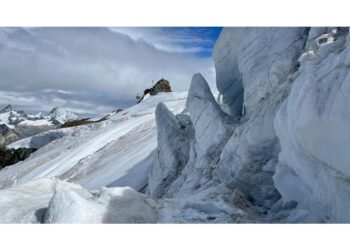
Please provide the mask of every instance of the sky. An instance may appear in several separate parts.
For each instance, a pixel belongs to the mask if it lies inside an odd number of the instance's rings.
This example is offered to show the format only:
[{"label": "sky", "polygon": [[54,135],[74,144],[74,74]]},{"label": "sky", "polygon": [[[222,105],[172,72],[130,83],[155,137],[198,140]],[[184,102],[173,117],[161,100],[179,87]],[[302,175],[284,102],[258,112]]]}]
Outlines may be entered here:
[{"label": "sky", "polygon": [[216,40],[220,34],[221,28],[210,27],[142,28],[110,28],[60,28],[56,27],[48,28],[0,28],[0,108],[9,104],[16,108],[31,112],[40,111],[48,111],[55,107],[64,107],[79,113],[97,113],[109,112],[117,108],[123,108],[133,105],[136,101],[135,97],[162,77],[170,81],[173,91],[187,91],[193,74],[198,72],[203,74],[211,86],[215,87],[215,71],[212,59],[212,50]]}]

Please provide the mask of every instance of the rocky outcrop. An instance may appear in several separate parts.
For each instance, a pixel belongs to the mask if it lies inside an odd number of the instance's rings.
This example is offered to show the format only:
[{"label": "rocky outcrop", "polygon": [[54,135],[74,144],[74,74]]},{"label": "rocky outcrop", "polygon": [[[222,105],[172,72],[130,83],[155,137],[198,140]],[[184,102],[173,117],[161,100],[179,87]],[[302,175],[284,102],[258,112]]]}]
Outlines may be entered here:
[{"label": "rocky outcrop", "polygon": [[7,166],[15,164],[20,161],[22,161],[29,157],[30,154],[36,151],[36,149],[32,148],[24,148],[12,149],[8,149],[3,146],[0,145],[0,169],[1,169]]},{"label": "rocky outcrop", "polygon": [[21,138],[22,136],[15,131],[15,130],[8,127],[8,125],[4,124],[0,124],[0,137],[1,137],[0,141],[0,145],[6,145],[11,143]]},{"label": "rocky outcrop", "polygon": [[1,113],[9,112],[13,110],[13,109],[11,105],[7,105],[7,106],[3,108],[0,112]]},{"label": "rocky outcrop", "polygon": [[145,89],[143,94],[142,96],[136,95],[137,103],[139,103],[146,98],[150,96],[153,96],[159,93],[164,92],[172,92],[171,87],[169,81],[166,80],[162,78],[155,84],[150,88],[149,89]]},{"label": "rocky outcrop", "polygon": [[150,94],[153,95],[154,95],[160,92],[170,92],[172,91],[171,88],[169,81],[166,80],[162,78],[162,79],[159,80],[150,90]]}]

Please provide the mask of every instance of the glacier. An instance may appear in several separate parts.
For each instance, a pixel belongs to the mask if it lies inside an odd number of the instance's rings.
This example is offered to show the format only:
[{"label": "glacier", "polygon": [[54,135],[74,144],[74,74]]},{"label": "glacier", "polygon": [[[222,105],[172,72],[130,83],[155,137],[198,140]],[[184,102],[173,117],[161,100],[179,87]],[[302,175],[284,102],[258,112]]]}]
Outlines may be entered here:
[{"label": "glacier", "polygon": [[128,185],[137,190],[142,189],[147,183],[149,167],[152,163],[152,155],[156,145],[156,126],[154,112],[158,103],[163,101],[174,113],[183,111],[187,94],[185,91],[177,93],[166,93],[158,95],[137,105],[118,113],[113,113],[108,120],[87,125],[53,130],[38,134],[18,141],[10,145],[10,147],[35,147],[39,149],[23,162],[4,168],[0,173],[0,188],[9,187],[14,184],[19,184],[43,178],[57,177],[63,180],[80,184],[86,188],[92,189],[104,186],[119,186]]},{"label": "glacier", "polygon": [[0,210],[2,223],[350,223],[350,157],[348,153],[350,133],[350,78],[350,39],[349,28],[342,27],[244,28],[223,28],[214,48],[213,58],[215,63],[217,92],[212,90],[204,77],[198,72],[193,75],[188,92],[161,94],[147,98],[137,105],[118,113],[111,113],[106,121],[77,127],[45,132],[16,142],[18,146],[27,146],[35,142],[39,149],[24,161],[0,171]]}]

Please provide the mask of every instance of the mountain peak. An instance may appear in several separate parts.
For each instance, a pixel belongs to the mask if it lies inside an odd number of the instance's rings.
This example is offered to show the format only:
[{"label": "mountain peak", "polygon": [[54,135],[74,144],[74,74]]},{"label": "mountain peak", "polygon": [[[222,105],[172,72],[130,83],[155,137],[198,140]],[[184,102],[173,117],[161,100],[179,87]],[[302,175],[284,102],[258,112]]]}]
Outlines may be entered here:
[{"label": "mountain peak", "polygon": [[2,113],[9,112],[13,110],[12,106],[10,104],[8,105],[0,111],[0,113]]},{"label": "mountain peak", "polygon": [[51,111],[50,110],[49,116],[53,119],[62,124],[67,121],[69,121],[76,120],[78,117],[78,115],[70,110],[65,108],[54,107]]}]

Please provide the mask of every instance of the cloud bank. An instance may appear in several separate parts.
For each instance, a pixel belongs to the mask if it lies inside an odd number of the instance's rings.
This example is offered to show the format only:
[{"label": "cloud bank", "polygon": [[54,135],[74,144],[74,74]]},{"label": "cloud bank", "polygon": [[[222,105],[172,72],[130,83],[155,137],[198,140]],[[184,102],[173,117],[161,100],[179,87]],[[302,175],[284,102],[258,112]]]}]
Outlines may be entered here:
[{"label": "cloud bank", "polygon": [[0,28],[0,107],[10,103],[23,109],[38,110],[48,110],[55,106],[70,108],[78,112],[89,113],[107,112],[118,107],[125,107],[134,103],[136,94],[141,92],[155,81],[163,77],[169,80],[172,85],[174,91],[184,91],[188,89],[193,73],[200,72],[207,78],[210,84],[215,85],[215,75],[213,63],[210,57],[197,55],[211,48],[210,40],[201,39],[198,35],[194,36],[189,30],[180,30],[173,32],[166,30],[147,28],[140,29],[132,28]]}]

